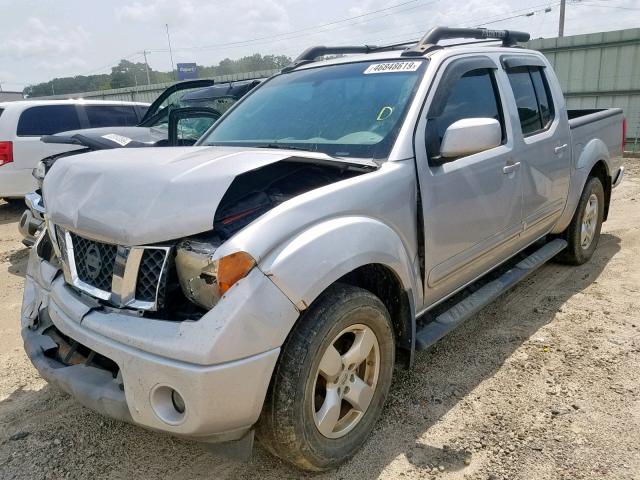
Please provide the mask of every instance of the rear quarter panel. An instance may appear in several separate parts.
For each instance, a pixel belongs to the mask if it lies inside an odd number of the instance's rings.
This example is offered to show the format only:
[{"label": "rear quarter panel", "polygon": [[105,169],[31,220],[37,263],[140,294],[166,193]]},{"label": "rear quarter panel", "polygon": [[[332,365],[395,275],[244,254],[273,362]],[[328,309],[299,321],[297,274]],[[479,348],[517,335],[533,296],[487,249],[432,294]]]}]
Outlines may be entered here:
[{"label": "rear quarter panel", "polygon": [[[569,194],[564,212],[554,228],[553,233],[559,233],[565,230],[571,221],[590,172],[599,161],[603,161],[606,167],[608,175],[612,181],[622,163],[622,130],[623,114],[621,109],[609,109],[600,113],[574,119],[570,121],[570,136],[572,152],[572,162]],[[599,115],[606,118],[598,118]]]}]

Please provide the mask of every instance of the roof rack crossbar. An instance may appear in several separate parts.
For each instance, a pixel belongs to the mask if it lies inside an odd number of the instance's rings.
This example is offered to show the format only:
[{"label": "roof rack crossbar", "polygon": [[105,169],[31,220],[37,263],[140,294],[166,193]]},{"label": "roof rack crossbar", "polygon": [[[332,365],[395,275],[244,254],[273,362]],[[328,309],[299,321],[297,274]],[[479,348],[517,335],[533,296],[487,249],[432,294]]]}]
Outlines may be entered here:
[{"label": "roof rack crossbar", "polygon": [[502,40],[504,47],[511,47],[517,45],[518,42],[527,42],[530,38],[530,33],[511,30],[492,30],[484,28],[464,28],[442,27],[434,27],[414,46],[406,49],[402,54],[404,56],[420,56],[437,49],[444,48],[438,44],[439,40],[465,38],[486,40],[489,39]]},{"label": "roof rack crossbar", "polygon": [[293,70],[299,66],[313,62],[317,58],[321,56],[330,55],[355,54],[366,54],[379,48],[375,46],[363,45],[361,46],[338,46],[334,47],[320,46],[316,46],[308,48],[293,61],[291,65],[289,65],[282,69],[282,72],[287,72]]},{"label": "roof rack crossbar", "polygon": [[333,47],[321,46],[316,46],[308,48],[300,55],[296,58],[294,62],[315,60],[318,57],[328,55],[355,54],[369,53],[371,51],[376,49],[376,46],[363,45],[361,46],[337,46]]}]

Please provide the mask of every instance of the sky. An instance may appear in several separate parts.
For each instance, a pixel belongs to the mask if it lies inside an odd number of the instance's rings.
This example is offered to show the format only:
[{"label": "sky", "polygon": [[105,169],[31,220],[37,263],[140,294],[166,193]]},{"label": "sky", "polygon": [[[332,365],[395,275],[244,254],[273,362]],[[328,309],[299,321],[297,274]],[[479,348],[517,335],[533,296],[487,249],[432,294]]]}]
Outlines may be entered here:
[{"label": "sky", "polygon": [[[0,0],[0,85],[3,90],[22,90],[25,86],[58,77],[106,73],[124,57],[132,61],[143,61],[142,51],[147,49],[149,65],[154,69],[167,71],[171,69],[165,25],[169,25],[174,61],[213,65],[225,58],[237,58],[255,53],[297,55],[310,45],[385,44],[415,39],[435,25],[474,27],[508,28],[528,31],[533,38],[558,36],[559,0],[468,0],[219,0],[211,1],[189,0],[115,0],[99,2],[95,0]],[[565,35],[640,27],[640,0],[567,0]]]}]

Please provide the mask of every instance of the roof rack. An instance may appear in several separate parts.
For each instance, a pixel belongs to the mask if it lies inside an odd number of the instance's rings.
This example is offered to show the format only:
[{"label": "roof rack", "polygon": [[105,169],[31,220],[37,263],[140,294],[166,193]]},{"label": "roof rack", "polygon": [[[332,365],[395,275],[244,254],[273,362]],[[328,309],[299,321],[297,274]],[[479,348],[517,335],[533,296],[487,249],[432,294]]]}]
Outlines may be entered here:
[{"label": "roof rack", "polygon": [[403,56],[419,56],[424,55],[436,49],[440,49],[445,47],[437,44],[441,40],[447,39],[464,38],[483,40],[502,40],[504,46],[510,47],[515,46],[519,42],[527,42],[530,38],[530,34],[525,32],[510,30],[490,30],[483,28],[465,28],[435,27],[418,41],[411,41],[382,46],[367,45],[357,46],[338,46],[334,47],[316,46],[308,48],[289,65],[283,68],[280,72],[285,73],[293,70],[300,66],[314,62],[317,57],[328,55],[359,54],[365,54],[390,50],[396,50],[402,47],[408,46],[402,53]]},{"label": "roof rack", "polygon": [[338,46],[334,47],[320,46],[316,46],[308,48],[293,61],[291,65],[284,67],[281,71],[285,73],[305,64],[311,63],[317,58],[321,56],[330,55],[357,54],[364,54],[398,49],[401,47],[412,45],[417,42],[414,40],[389,45],[379,46],[372,45],[354,46]]},{"label": "roof rack", "polygon": [[503,46],[508,47],[516,46],[518,42],[527,42],[530,38],[530,33],[511,30],[491,30],[484,28],[463,28],[441,27],[434,27],[414,46],[406,49],[402,54],[404,56],[422,56],[434,50],[445,48],[437,43],[445,39],[467,38],[476,39],[491,39],[502,40]]},{"label": "roof rack", "polygon": [[292,70],[302,65],[313,62],[317,58],[321,56],[328,55],[353,54],[365,54],[370,52],[378,47],[365,45],[363,46],[347,46],[337,47],[315,46],[307,49],[294,60],[292,64],[285,67],[281,70],[284,73]]}]

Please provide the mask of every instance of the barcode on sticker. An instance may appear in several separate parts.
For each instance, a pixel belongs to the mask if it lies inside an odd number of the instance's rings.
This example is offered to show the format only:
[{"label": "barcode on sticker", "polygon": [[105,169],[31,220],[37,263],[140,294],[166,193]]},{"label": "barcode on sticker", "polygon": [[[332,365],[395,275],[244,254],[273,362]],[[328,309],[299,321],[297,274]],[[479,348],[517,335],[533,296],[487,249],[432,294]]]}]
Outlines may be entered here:
[{"label": "barcode on sticker", "polygon": [[412,72],[418,70],[422,62],[408,61],[403,62],[381,63],[376,64],[372,64],[368,66],[364,73],[365,74],[388,73],[405,72]]}]

